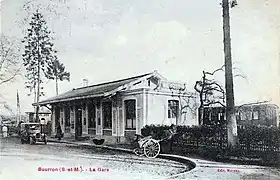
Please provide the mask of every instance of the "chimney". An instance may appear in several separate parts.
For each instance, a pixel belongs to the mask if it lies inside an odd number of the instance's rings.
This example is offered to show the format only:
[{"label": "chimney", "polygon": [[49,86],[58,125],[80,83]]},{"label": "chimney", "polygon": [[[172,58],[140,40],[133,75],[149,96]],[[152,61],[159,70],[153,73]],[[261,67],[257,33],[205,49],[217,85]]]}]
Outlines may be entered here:
[{"label": "chimney", "polygon": [[88,79],[85,79],[84,77],[83,82],[83,87],[87,87],[88,85]]}]

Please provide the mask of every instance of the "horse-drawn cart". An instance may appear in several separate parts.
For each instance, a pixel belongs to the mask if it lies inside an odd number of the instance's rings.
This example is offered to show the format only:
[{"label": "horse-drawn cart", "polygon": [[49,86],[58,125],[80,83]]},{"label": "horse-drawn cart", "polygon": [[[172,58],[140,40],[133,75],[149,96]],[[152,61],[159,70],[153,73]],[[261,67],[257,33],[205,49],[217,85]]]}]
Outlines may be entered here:
[{"label": "horse-drawn cart", "polygon": [[156,140],[151,137],[152,136],[143,137],[140,135],[136,135],[136,140],[138,141],[139,147],[134,149],[134,153],[137,155],[142,156],[144,155],[149,158],[154,158],[158,156],[160,152],[160,141],[163,141],[161,140]]}]

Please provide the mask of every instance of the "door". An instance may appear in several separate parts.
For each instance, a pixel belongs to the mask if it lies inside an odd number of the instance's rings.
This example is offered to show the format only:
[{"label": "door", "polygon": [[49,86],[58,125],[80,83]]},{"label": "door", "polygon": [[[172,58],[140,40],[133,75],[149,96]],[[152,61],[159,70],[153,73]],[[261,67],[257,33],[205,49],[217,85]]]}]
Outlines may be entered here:
[{"label": "door", "polygon": [[76,139],[80,137],[81,137],[82,133],[82,107],[80,106],[76,106],[76,114],[75,129],[75,137]]},{"label": "door", "polygon": [[110,129],[111,131],[112,127],[112,103],[110,102],[103,102],[102,105],[102,121],[103,129]]},{"label": "door", "polygon": [[61,116],[60,111],[60,107],[55,107],[55,128],[54,126],[56,135],[57,133],[57,128],[59,124],[60,126],[60,114]]}]

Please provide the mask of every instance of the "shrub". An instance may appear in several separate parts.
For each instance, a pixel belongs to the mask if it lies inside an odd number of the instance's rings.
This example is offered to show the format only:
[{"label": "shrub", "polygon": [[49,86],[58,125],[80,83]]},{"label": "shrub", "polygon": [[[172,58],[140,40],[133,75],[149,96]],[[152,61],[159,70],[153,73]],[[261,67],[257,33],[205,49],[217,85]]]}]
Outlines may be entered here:
[{"label": "shrub", "polygon": [[[177,140],[175,140],[174,144],[176,152],[174,153],[180,153],[188,151],[195,151],[199,155],[205,157],[215,158],[219,154],[222,156],[230,156],[252,158],[261,158],[265,161],[270,162],[280,162],[280,128],[272,127],[246,126],[238,126],[238,139],[239,141],[237,147],[230,149],[227,145],[227,128],[224,126],[215,126],[203,125],[201,126],[178,126],[176,131],[180,134]],[[153,139],[162,139],[166,137],[167,130],[169,129],[169,126],[151,125],[149,126],[145,126],[141,131],[144,136],[152,135]],[[163,143],[162,147],[164,150],[168,148],[168,143]]]}]

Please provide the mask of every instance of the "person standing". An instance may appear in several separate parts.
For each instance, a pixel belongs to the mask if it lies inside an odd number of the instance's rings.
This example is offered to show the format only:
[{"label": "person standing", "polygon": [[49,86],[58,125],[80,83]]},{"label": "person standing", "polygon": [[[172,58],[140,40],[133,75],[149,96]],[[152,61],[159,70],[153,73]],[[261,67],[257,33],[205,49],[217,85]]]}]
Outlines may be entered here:
[{"label": "person standing", "polygon": [[175,138],[175,137],[177,133],[177,127],[173,124],[172,124],[169,129],[169,136],[168,141],[169,139],[169,151],[172,152],[173,152],[173,145]]},{"label": "person standing", "polygon": [[3,126],[2,129],[3,137],[7,137],[8,135],[8,130],[7,126]]},{"label": "person standing", "polygon": [[61,140],[62,134],[62,130],[60,124],[58,124],[57,129],[57,136],[58,140]]}]

